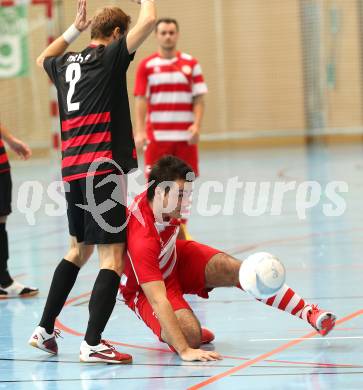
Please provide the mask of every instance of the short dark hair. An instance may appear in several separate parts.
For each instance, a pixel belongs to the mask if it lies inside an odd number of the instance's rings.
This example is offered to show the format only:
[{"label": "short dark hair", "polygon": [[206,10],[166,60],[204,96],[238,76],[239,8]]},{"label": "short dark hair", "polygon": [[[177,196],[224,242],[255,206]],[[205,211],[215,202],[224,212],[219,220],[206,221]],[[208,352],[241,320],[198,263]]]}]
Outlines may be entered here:
[{"label": "short dark hair", "polygon": [[[195,175],[193,170],[188,164],[178,158],[174,156],[170,155],[163,157],[159,160],[153,165],[149,175],[148,181],[147,198],[149,201],[153,200],[155,194],[155,190],[158,186],[164,182],[172,182],[178,180],[194,181]],[[168,192],[171,188],[166,188],[165,191]]]},{"label": "short dark hair", "polygon": [[118,7],[105,7],[97,11],[92,21],[91,28],[91,39],[107,38],[111,35],[115,28],[119,27],[122,35],[127,31],[131,22],[131,17],[125,13]]},{"label": "short dark hair", "polygon": [[177,31],[179,31],[179,24],[176,19],[171,18],[167,17],[163,18],[158,19],[155,25],[155,32],[157,32],[159,24],[163,23],[170,24],[174,24],[176,27]]}]

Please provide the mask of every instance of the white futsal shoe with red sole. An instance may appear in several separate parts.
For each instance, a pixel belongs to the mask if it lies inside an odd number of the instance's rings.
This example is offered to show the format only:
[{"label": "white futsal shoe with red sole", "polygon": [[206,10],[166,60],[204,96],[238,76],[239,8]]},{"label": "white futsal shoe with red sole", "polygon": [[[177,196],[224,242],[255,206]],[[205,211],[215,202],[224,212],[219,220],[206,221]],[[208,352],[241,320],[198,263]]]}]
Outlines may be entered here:
[{"label": "white futsal shoe with red sole", "polygon": [[86,363],[96,363],[119,364],[132,364],[132,357],[131,355],[118,352],[111,344],[104,340],[101,340],[100,344],[96,346],[92,346],[88,345],[84,339],[81,344],[80,351],[80,361]]},{"label": "white futsal shoe with red sole", "polygon": [[308,322],[318,331],[320,335],[325,336],[334,328],[335,324],[336,316],[331,312],[320,309],[315,305],[312,305],[312,308],[308,314],[307,317]]},{"label": "white futsal shoe with red sole", "polygon": [[58,346],[55,338],[61,337],[59,329],[54,329],[53,334],[48,334],[43,327],[38,326],[33,333],[28,342],[32,346],[39,349],[52,354],[56,355],[58,352]]}]

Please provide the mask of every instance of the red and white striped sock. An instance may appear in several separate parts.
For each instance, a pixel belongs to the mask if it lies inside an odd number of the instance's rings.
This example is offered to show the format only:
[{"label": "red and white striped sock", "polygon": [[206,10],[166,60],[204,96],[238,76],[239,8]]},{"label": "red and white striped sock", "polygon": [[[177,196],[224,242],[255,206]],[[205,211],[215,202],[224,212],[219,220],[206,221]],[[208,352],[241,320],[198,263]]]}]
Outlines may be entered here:
[{"label": "red and white striped sock", "polygon": [[282,288],[278,294],[265,300],[259,300],[267,305],[268,305],[289,313],[302,319],[307,321],[308,312],[312,309],[311,305],[306,303],[304,299],[294,292],[290,287],[285,284]]}]

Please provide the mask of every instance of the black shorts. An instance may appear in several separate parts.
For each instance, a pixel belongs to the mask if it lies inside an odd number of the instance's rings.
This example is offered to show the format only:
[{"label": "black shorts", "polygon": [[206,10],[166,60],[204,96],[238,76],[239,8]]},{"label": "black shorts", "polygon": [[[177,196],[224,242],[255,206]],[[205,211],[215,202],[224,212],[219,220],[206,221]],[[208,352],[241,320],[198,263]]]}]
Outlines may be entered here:
[{"label": "black shorts", "polygon": [[10,214],[12,211],[11,207],[12,199],[12,183],[10,170],[6,172],[0,173],[0,217],[6,216]]},{"label": "black shorts", "polygon": [[126,218],[127,184],[127,176],[114,173],[99,175],[72,181],[66,184],[66,189],[67,211],[70,235],[76,237],[78,242],[82,242],[89,245],[96,244],[105,244],[122,243],[126,242]]}]

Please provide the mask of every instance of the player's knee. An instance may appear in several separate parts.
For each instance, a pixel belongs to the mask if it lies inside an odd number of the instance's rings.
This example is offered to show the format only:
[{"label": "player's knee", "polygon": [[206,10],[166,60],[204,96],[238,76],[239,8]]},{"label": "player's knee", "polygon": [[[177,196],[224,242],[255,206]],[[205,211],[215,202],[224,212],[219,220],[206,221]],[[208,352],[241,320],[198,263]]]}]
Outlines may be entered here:
[{"label": "player's knee", "polygon": [[238,276],[239,270],[241,263],[230,256],[224,253],[223,252],[222,262],[221,266],[222,268],[221,272],[222,271],[225,275],[229,277],[231,281],[233,281],[232,285],[236,284],[233,282],[238,282]]},{"label": "player's knee", "polygon": [[201,328],[196,324],[190,324],[188,325],[183,325],[182,328],[183,333],[188,343],[188,345],[192,348],[200,348],[201,344]]},{"label": "player's knee", "polygon": [[198,319],[190,309],[181,309],[176,311],[176,315],[181,329],[187,341],[189,346],[193,348],[199,348],[201,344],[201,326]]},{"label": "player's knee", "polygon": [[238,285],[239,281],[239,270],[242,263],[225,253],[219,253],[211,259],[207,265],[206,270],[206,276],[207,286],[214,287],[218,287],[225,286],[225,287]]},{"label": "player's knee", "polygon": [[86,263],[92,254],[93,252],[93,246],[91,245],[83,245],[72,243],[70,248],[65,258],[76,265],[80,268]]},{"label": "player's knee", "polygon": [[78,248],[79,258],[80,263],[84,264],[88,261],[92,254],[94,249],[94,246],[92,245],[82,245],[82,246]]},{"label": "player's knee", "polygon": [[123,265],[115,263],[105,263],[101,265],[102,270],[103,269],[107,269],[113,271],[119,275],[120,277],[123,271]]},{"label": "player's knee", "polygon": [[124,244],[113,244],[109,245],[99,245],[98,247],[102,269],[108,269],[113,271],[120,275],[122,274],[124,267],[123,252],[124,254]]},{"label": "player's knee", "polygon": [[116,273],[121,276],[122,273],[124,268],[124,262],[122,258],[122,257],[117,256],[117,257],[106,258],[106,259],[101,260],[101,267],[102,269],[106,269],[114,271]]},{"label": "player's knee", "polygon": [[183,329],[183,332],[187,340],[188,344],[191,348],[200,348],[202,341],[202,336],[200,328],[195,327],[191,327],[187,329]]},{"label": "player's knee", "polygon": [[79,265],[79,251],[77,247],[72,245],[68,251],[65,257],[65,259],[77,265]]}]

